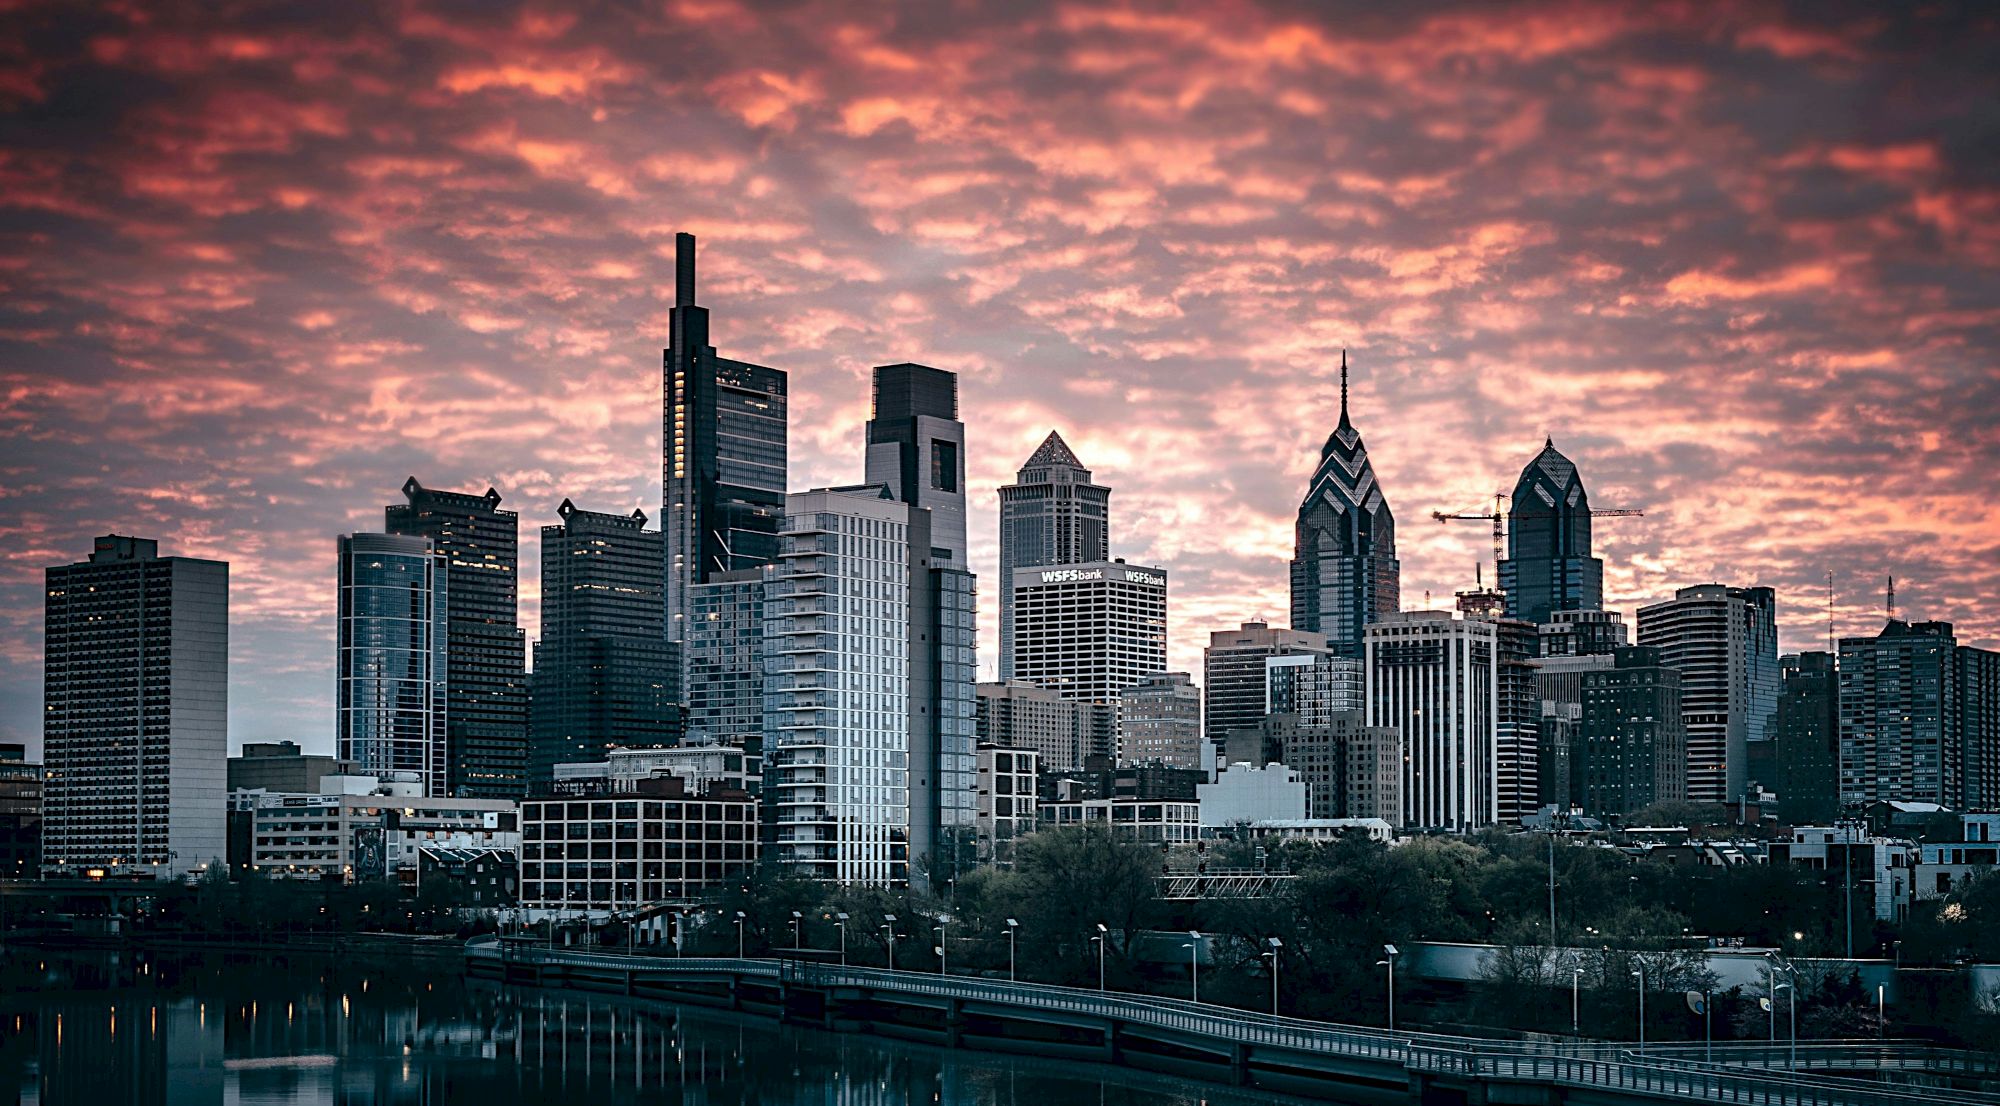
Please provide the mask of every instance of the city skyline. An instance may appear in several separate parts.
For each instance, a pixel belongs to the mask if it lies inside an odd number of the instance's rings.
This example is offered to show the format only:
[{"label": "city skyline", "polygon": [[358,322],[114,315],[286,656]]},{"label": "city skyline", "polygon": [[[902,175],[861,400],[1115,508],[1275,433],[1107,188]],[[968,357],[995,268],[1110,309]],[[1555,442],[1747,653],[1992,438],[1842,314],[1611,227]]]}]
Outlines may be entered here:
[{"label": "city skyline", "polygon": [[[1974,114],[1979,35],[1908,16],[1846,27],[1739,14],[1700,28],[1620,9],[1373,16],[1345,27],[1264,12],[1160,18],[1057,12],[998,27],[846,23],[806,45],[809,9],[740,27],[719,4],[675,33],[736,48],[675,51],[691,75],[656,69],[643,44],[662,31],[526,11],[457,21],[413,7],[400,32],[432,49],[384,59],[347,26],[104,23],[87,41],[44,16],[31,62],[1,59],[0,111],[21,141],[2,206],[41,229],[8,231],[0,467],[0,740],[40,745],[41,574],[107,532],[157,540],[170,555],[231,562],[230,741],[291,738],[323,751],[333,739],[335,535],[373,530],[406,475],[438,489],[496,488],[523,521],[519,563],[539,563],[539,532],[566,497],[602,511],[659,510],[659,350],[668,343],[675,230],[698,234],[717,348],[791,374],[791,491],[852,482],[871,366],[913,360],[960,374],[972,569],[980,576],[980,677],[997,661],[996,490],[1053,429],[1118,498],[1115,554],[1172,574],[1169,669],[1196,671],[1207,632],[1258,619],[1285,626],[1293,515],[1338,409],[1338,350],[1352,350],[1356,417],[1400,525],[1403,608],[1444,608],[1490,554],[1480,527],[1431,523],[1430,510],[1483,509],[1551,435],[1602,504],[1647,511],[1597,528],[1607,605],[1628,613],[1698,583],[1776,587],[1783,652],[1825,647],[1824,572],[1836,571],[1838,635],[1871,636],[1882,627],[1884,576],[1897,576],[1899,617],[1955,622],[1961,643],[1995,645],[2000,511],[1984,492],[1999,463],[1991,269],[2000,251]],[[1009,87],[1032,66],[1030,32],[1061,45],[1033,93]],[[537,636],[539,578],[521,573],[521,629]],[[1873,107],[1818,116],[1809,105],[1832,97]]]}]

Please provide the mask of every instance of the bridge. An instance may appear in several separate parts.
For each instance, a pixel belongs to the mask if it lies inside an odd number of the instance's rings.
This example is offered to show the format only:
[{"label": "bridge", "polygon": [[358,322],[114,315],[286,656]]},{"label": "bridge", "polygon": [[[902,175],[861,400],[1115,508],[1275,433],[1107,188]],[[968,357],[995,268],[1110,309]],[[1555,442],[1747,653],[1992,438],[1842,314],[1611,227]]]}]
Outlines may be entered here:
[{"label": "bridge", "polygon": [[669,958],[575,951],[488,940],[467,945],[467,973],[519,984],[560,987],[751,1011],[833,1028],[985,1050],[1103,1062],[1296,1094],[1378,1102],[1486,1106],[1636,1106],[1669,1100],[1759,1106],[1911,1106],[1946,1103],[1999,1105],[2000,1058],[1908,1042],[1752,1043],[1639,1048],[1627,1043],[1518,1042],[1390,1031],[1266,1015],[1169,998],[978,978],[769,959]]}]

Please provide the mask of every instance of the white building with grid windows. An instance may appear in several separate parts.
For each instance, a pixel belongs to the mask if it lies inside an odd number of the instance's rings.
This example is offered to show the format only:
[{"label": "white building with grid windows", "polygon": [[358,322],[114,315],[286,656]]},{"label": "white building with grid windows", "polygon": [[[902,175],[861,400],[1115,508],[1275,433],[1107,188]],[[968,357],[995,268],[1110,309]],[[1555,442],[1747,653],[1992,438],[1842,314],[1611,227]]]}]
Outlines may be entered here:
[{"label": "white building with grid windows", "polygon": [[1366,717],[1369,727],[1393,727],[1401,733],[1404,767],[1402,783],[1403,827],[1473,829],[1494,824],[1499,819],[1497,629],[1491,620],[1454,618],[1448,611],[1413,611],[1391,614],[1365,627],[1364,648],[1367,676]]},{"label": "white building with grid windows", "polygon": [[1046,687],[1071,700],[1116,706],[1123,691],[1147,677],[1167,671],[1167,574],[1163,569],[1109,562],[1016,568],[1011,575],[1014,638],[1012,678]]}]

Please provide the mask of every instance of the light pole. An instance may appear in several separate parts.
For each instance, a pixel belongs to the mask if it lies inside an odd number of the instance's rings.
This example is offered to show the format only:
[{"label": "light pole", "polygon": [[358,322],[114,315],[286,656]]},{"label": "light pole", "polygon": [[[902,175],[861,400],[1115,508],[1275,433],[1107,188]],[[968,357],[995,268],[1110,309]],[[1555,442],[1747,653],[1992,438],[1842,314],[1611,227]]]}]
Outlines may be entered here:
[{"label": "light pole", "polygon": [[1281,940],[1275,936],[1266,939],[1270,950],[1259,955],[1269,958],[1271,965],[1272,995],[1272,1013],[1274,1017],[1280,1014],[1280,996],[1279,963],[1282,946]]},{"label": "light pole", "polygon": [[1108,934],[1108,930],[1104,923],[1096,923],[1098,935],[1090,939],[1099,945],[1099,963],[1100,971],[1099,988],[1101,993],[1106,989],[1105,958]]},{"label": "light pole", "polygon": [[1885,1037],[1886,1017],[1885,994],[1885,985],[1878,983],[1878,1039]]},{"label": "light pole", "polygon": [[1556,886],[1555,865],[1556,821],[1552,814],[1548,842],[1548,875],[1549,941],[1550,947],[1554,948],[1557,944]]},{"label": "light pole", "polygon": [[947,974],[946,948],[948,943],[947,934],[948,923],[942,922],[934,928],[938,935],[939,975]]},{"label": "light pole", "polygon": [[1790,1028],[1789,1039],[1790,1056],[1789,1063],[1790,1070],[1796,1070],[1796,1009],[1798,992],[1795,983],[1796,977],[1794,973],[1794,981],[1775,985],[1774,991],[1782,990],[1790,992],[1788,999],[1788,1015]]},{"label": "light pole", "polygon": [[1385,944],[1383,948],[1385,953],[1385,959],[1378,961],[1378,966],[1385,966],[1387,970],[1387,1027],[1392,1033],[1395,1028],[1395,1010],[1394,961],[1399,952],[1394,944]]},{"label": "light pole", "polygon": [[840,964],[844,967],[847,963],[847,945],[845,933],[845,925],[850,915],[843,912],[836,912],[836,924],[839,932]]},{"label": "light pole", "polygon": [[802,912],[795,910],[791,912],[794,928],[794,950],[799,951],[803,949],[801,933]]},{"label": "light pole", "polygon": [[1642,966],[1630,974],[1638,979],[1638,1039],[1639,1051],[1642,1055],[1645,1050],[1645,978]]},{"label": "light pole", "polygon": [[1705,1050],[1705,1063],[1712,1063],[1712,1028],[1713,1024],[1712,1003],[1712,994],[1704,989],[1702,993],[1702,1014],[1704,1018]]},{"label": "light pole", "polygon": [[890,970],[895,970],[895,945],[896,937],[894,926],[898,919],[895,914],[885,914],[885,924],[881,927],[887,934],[888,965]]},{"label": "light pole", "polygon": [[1201,935],[1198,931],[1191,930],[1187,932],[1192,940],[1182,946],[1190,951],[1191,985],[1191,1001],[1199,1004],[1199,954]]},{"label": "light pole", "polygon": [[745,959],[745,924],[746,916],[744,911],[735,911],[735,923],[738,930],[738,959]]},{"label": "light pole", "polygon": [[1016,936],[1018,925],[1017,919],[1010,917],[1004,920],[1008,930],[1009,950],[1009,982],[1017,982],[1016,963]]},{"label": "light pole", "polygon": [[1581,970],[1572,968],[1572,1035],[1580,1035],[1580,980]]}]

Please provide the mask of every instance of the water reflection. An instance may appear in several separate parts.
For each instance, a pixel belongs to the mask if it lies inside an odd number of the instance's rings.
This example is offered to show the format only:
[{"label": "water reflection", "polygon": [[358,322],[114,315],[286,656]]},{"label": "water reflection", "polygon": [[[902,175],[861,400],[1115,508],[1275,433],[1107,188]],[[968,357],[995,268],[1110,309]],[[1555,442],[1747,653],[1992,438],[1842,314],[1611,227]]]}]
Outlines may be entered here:
[{"label": "water reflection", "polygon": [[1271,1103],[1274,1097],[1100,1068],[901,1044],[864,1036],[827,1033],[750,1017],[599,997],[464,982],[447,971],[417,965],[337,966],[214,957],[101,957],[48,960],[17,955],[0,966],[0,1103],[73,1104],[141,1103],[321,1106],[547,1103],[791,1104],[795,1106],[1045,1106],[1073,1103],[1133,1106]]}]

